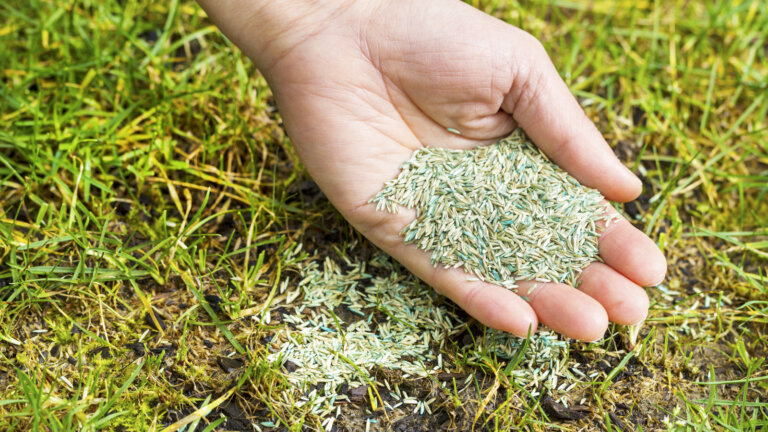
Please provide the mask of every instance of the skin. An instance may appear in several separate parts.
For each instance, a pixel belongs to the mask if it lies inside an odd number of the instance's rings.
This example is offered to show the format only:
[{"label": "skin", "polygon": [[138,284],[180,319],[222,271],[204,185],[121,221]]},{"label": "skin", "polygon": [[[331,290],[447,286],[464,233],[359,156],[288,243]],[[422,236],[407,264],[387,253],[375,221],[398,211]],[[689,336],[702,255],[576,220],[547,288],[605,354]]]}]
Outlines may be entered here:
[{"label": "skin", "polygon": [[366,237],[485,325],[523,337],[540,322],[565,336],[589,341],[601,338],[610,322],[633,325],[647,316],[649,300],[643,287],[661,283],[666,273],[666,260],[653,241],[622,218],[603,229],[598,248],[604,263],[595,262],[584,269],[578,289],[562,284],[519,281],[522,296],[535,286],[527,301],[500,286],[469,280],[463,270],[431,266],[428,253],[403,243],[399,232],[415,215],[405,210],[396,215],[378,211],[366,202],[399,172],[399,166],[421,145],[467,149],[494,142],[519,126],[555,162],[583,184],[600,190],[608,200],[623,202],[637,198],[642,188],[640,180],[621,164],[559,76],[541,44],[529,34],[456,0],[393,1],[294,0],[289,3],[258,0],[199,0],[219,28],[254,61],[271,85],[288,133],[311,176],[345,218]]}]

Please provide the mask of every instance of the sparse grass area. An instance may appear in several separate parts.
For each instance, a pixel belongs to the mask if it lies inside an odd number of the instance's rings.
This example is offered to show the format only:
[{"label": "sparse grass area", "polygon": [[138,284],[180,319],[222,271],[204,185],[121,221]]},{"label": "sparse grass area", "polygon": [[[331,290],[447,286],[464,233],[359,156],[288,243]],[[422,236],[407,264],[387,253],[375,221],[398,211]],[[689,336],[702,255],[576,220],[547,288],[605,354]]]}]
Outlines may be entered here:
[{"label": "sparse grass area", "polygon": [[[272,300],[281,281],[294,280],[304,262],[353,249],[358,260],[369,259],[375,251],[339,217],[307,176],[285,136],[268,87],[247,59],[217,32],[194,2],[63,1],[0,2],[0,395],[0,430],[253,430],[313,430],[321,419],[291,405],[296,399],[281,367],[266,360],[278,324],[255,319]],[[679,1],[513,2],[482,0],[474,5],[531,32],[542,40],[562,74],[623,161],[645,179],[645,194],[622,209],[662,246],[671,264],[666,283],[649,291],[653,304],[649,319],[639,331],[640,347],[631,351],[626,329],[613,327],[599,344],[571,344],[569,361],[581,363],[586,378],[560,398],[585,406],[581,420],[563,420],[577,410],[563,410],[511,378],[515,362],[486,353],[481,361],[466,361],[465,351],[480,349],[483,329],[473,322],[441,353],[455,375],[403,381],[411,395],[437,397],[431,417],[373,409],[371,393],[340,407],[345,420],[336,422],[337,430],[496,430],[768,430],[768,109],[768,9],[764,1],[683,2]],[[393,379],[393,370],[375,372]]]}]

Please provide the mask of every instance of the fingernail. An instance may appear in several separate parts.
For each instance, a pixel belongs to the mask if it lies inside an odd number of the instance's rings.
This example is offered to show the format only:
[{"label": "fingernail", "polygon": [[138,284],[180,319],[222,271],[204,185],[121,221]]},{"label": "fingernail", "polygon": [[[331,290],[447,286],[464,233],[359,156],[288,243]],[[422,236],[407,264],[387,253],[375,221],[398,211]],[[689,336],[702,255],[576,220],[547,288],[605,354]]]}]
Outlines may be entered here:
[{"label": "fingernail", "polygon": [[629,327],[638,326],[639,326],[644,323],[644,322],[647,318],[647,314],[648,315],[646,312],[646,316],[641,319],[635,323],[626,325]]},{"label": "fingernail", "polygon": [[634,173],[627,167],[622,164],[626,172],[628,178],[630,178],[632,182],[636,184],[636,188],[638,188],[640,192],[642,192],[643,186],[642,180]]},{"label": "fingernail", "polygon": [[647,286],[652,287],[657,286],[662,284],[665,281],[666,277],[666,271],[665,274],[656,282],[649,285]]}]

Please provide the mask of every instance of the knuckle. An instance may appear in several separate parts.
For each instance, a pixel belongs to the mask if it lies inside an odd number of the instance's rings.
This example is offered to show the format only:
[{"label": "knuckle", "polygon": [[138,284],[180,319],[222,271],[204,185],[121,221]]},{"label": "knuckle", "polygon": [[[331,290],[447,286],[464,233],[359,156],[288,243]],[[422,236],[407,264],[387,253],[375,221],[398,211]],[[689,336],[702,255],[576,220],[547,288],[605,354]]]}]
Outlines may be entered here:
[{"label": "knuckle", "polygon": [[542,42],[537,38],[530,33],[526,31],[522,31],[522,35],[521,37],[526,47],[531,50],[533,54],[537,54],[539,55],[547,53]]},{"label": "knuckle", "polygon": [[518,290],[519,294],[524,295],[529,303],[533,303],[538,296],[544,291],[548,289],[550,285],[548,283],[532,281],[531,280],[530,284],[526,284],[525,290],[522,289]]},{"label": "knuckle", "polygon": [[480,294],[482,290],[479,286],[475,285],[471,285],[464,295],[463,298],[463,308],[470,314],[477,309]]}]

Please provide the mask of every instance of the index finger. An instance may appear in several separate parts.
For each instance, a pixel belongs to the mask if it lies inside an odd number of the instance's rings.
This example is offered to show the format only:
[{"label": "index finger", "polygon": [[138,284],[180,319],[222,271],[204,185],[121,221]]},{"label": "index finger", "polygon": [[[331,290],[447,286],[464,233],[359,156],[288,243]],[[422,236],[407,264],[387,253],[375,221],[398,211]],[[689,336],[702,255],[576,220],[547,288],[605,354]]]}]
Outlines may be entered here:
[{"label": "index finger", "polygon": [[538,40],[523,31],[515,29],[516,57],[522,57],[519,62],[511,67],[515,83],[506,96],[501,108],[512,116],[534,142],[557,164],[586,186],[597,189],[609,200],[623,202],[634,199],[641,193],[642,182],[620,162],[594,124],[586,115],[557,72],[548,55]]}]

